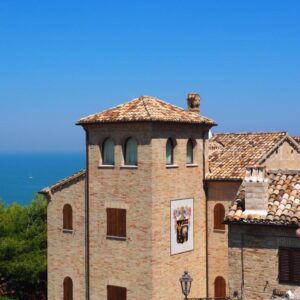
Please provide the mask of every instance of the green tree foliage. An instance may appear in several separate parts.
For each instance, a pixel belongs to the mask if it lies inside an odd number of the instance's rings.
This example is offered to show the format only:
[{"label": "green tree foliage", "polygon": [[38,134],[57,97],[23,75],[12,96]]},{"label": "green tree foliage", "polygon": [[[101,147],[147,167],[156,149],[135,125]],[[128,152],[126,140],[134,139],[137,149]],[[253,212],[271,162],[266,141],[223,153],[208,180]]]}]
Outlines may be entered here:
[{"label": "green tree foliage", "polygon": [[29,206],[22,206],[15,203],[6,208],[1,202],[0,207],[0,294],[5,294],[13,299],[26,300],[37,300],[46,299],[47,277],[47,203],[45,199],[42,195],[37,195]]}]

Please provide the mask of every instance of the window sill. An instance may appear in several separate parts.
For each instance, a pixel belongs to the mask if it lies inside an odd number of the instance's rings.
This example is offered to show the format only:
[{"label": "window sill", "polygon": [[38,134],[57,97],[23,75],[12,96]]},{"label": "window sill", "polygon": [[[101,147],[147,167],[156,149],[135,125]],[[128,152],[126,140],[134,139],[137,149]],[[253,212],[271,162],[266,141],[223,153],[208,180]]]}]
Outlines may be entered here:
[{"label": "window sill", "polygon": [[128,239],[126,237],[112,236],[107,235],[106,238],[108,240],[114,240],[125,241]]},{"label": "window sill", "polygon": [[98,168],[101,169],[114,169],[115,167],[115,165],[99,165]]},{"label": "window sill", "polygon": [[186,164],[186,166],[187,168],[198,167],[198,164]]},{"label": "window sill", "polygon": [[166,168],[169,169],[177,168],[180,166],[176,165],[166,165]]},{"label": "window sill", "polygon": [[121,169],[138,169],[138,166],[136,165],[124,165],[119,168]]},{"label": "window sill", "polygon": [[216,233],[225,233],[226,231],[226,229],[222,230],[224,229],[214,229],[212,230]]},{"label": "window sill", "polygon": [[65,233],[69,234],[73,234],[74,230],[72,229],[62,229],[62,232]]}]

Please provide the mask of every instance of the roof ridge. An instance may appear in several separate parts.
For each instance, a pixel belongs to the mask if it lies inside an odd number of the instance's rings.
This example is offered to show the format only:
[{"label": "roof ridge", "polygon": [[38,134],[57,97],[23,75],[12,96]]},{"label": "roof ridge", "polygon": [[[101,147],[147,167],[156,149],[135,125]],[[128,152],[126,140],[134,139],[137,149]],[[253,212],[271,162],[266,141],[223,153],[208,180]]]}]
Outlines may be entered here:
[{"label": "roof ridge", "polygon": [[143,96],[142,100],[143,104],[148,115],[151,121],[151,115],[147,107],[147,105],[144,100],[145,100]]},{"label": "roof ridge", "polygon": [[288,135],[288,132],[286,131],[268,131],[270,132],[264,131],[250,131],[248,132],[228,132],[214,133],[213,137],[217,136],[218,135],[247,135],[264,134],[283,134]]},{"label": "roof ridge", "polygon": [[272,174],[276,174],[293,175],[300,175],[300,170],[283,169],[267,169],[267,173]]}]

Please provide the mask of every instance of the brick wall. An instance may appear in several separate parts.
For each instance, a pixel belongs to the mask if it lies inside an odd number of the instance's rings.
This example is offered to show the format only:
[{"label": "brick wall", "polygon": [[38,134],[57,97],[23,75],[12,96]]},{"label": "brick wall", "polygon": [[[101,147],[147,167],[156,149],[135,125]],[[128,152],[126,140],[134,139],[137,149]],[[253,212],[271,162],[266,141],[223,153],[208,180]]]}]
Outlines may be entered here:
[{"label": "brick wall", "polygon": [[228,208],[232,201],[235,197],[238,190],[240,186],[241,182],[222,182],[207,182],[208,200],[208,268],[209,272],[208,276],[209,288],[209,297],[214,297],[214,285],[215,279],[219,276],[224,277],[226,284],[228,293],[229,293],[228,282],[228,233],[227,226],[225,227],[225,231],[219,230],[214,230],[214,208],[216,204],[220,203],[224,206],[225,210],[225,215],[228,211]]},{"label": "brick wall", "polygon": [[[106,285],[111,284],[126,287],[128,291],[128,299],[132,300],[149,299],[183,299],[180,289],[179,278],[186,268],[194,278],[191,296],[205,296],[205,197],[203,189],[203,156],[202,133],[201,127],[175,124],[168,125],[143,123],[139,124],[113,124],[90,128],[89,156],[90,222],[90,243],[91,299],[106,299]],[[194,198],[194,250],[190,252],[171,256],[170,251],[170,201],[184,198]],[[106,211],[106,207],[127,208],[127,231],[128,239],[124,241],[106,240]],[[136,138],[138,142],[138,168],[134,169],[121,168],[123,164],[122,145],[129,136]],[[115,142],[115,154],[116,160],[115,167],[110,169],[99,167],[100,152],[99,146],[106,137],[111,137]],[[177,145],[175,149],[175,168],[166,168],[165,159],[165,146],[168,137],[176,138]],[[195,138],[197,142],[195,158],[197,165],[192,167],[187,167],[185,163],[186,155],[186,144],[189,137]]]},{"label": "brick wall", "polygon": [[[85,298],[85,251],[84,244],[85,238],[84,191],[85,181],[82,177],[81,179],[67,186],[53,194],[48,204],[47,213],[48,223],[47,227],[48,241],[48,300],[54,300],[63,299],[63,282],[65,277],[72,277],[74,288],[74,300],[81,300]],[[70,233],[63,232],[63,208],[65,204],[71,204],[73,212],[73,227],[74,231]]]},{"label": "brick wall", "polygon": [[[181,300],[182,296],[179,282],[179,278],[186,268],[194,279],[192,286],[190,297],[206,297],[206,252],[205,221],[206,217],[205,210],[205,196],[203,186],[203,133],[200,126],[195,126],[171,125],[169,126],[156,124],[153,129],[152,150],[152,219],[152,241],[153,299],[168,299]],[[170,256],[170,208],[171,200],[181,199],[190,198],[194,199],[194,250],[190,252]],[[167,139],[169,136],[175,137],[177,142],[175,153],[175,164],[179,168],[166,168],[165,161],[165,147]],[[186,145],[189,138],[194,138],[196,142],[194,157],[194,166],[187,167],[186,162]]]}]

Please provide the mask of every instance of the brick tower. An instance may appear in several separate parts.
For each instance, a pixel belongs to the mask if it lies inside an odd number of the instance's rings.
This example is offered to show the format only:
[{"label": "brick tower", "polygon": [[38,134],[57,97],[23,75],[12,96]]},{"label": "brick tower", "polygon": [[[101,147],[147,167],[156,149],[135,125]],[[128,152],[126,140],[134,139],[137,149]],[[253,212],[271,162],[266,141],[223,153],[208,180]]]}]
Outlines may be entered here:
[{"label": "brick tower", "polygon": [[[76,213],[84,216],[85,232],[81,239],[84,243],[75,243],[76,235],[70,239],[75,248],[71,252],[73,266],[69,268],[69,273],[61,276],[57,282],[63,282],[65,277],[77,277],[85,292],[85,299],[97,300],[102,299],[127,299],[131,300],[152,299],[182,299],[179,278],[185,270],[189,271],[194,279],[190,297],[206,296],[206,233],[205,229],[206,215],[206,205],[203,183],[206,167],[206,139],[209,129],[216,124],[211,120],[200,115],[200,96],[194,93],[188,95],[188,106],[186,110],[149,96],[143,96],[108,110],[80,119],[78,123],[86,131],[86,156],[85,187],[82,191],[82,204],[77,212],[73,210],[74,219]],[[49,253],[49,268],[55,273],[56,256]],[[76,295],[76,283],[73,279],[73,299],[83,300],[82,296]],[[49,283],[55,285],[54,274],[49,272]],[[64,251],[53,246],[49,251]],[[54,294],[48,300],[58,299]],[[74,183],[82,185],[82,181],[78,180]],[[60,260],[61,269],[64,263]],[[84,254],[84,262],[80,258]],[[50,238],[55,239],[54,233]],[[54,286],[48,287],[55,290]],[[67,242],[63,244],[69,247]]]}]

